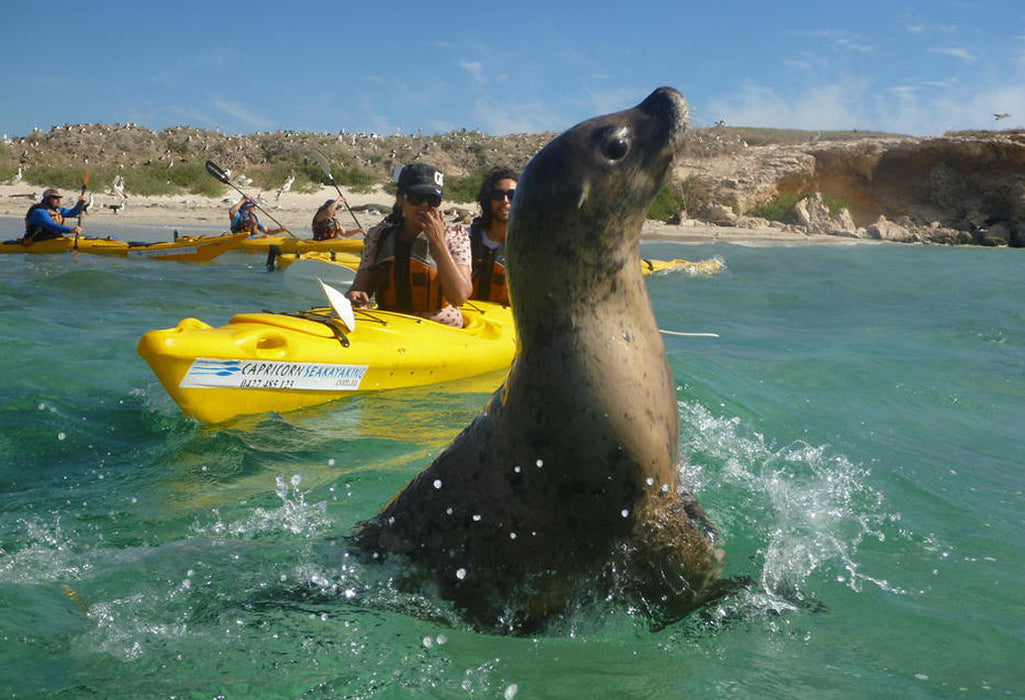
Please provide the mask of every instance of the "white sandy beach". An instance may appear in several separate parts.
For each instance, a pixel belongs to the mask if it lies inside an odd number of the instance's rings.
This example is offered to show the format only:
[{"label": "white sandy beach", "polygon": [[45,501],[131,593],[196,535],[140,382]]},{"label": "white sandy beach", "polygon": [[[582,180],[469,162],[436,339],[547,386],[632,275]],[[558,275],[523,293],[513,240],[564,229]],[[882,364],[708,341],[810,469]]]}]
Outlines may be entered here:
[{"label": "white sandy beach", "polygon": [[[240,197],[213,198],[193,195],[147,197],[130,195],[124,207],[116,212],[107,205],[121,204],[120,197],[102,193],[93,193],[94,204],[84,217],[83,224],[86,234],[102,236],[107,224],[164,225],[177,227],[182,233],[190,233],[189,227],[201,228],[205,231],[222,226],[227,230],[229,209]],[[755,229],[715,226],[695,221],[685,221],[681,226],[648,220],[643,231],[644,238],[703,243],[718,241],[747,243],[764,245],[825,243],[850,244],[854,239],[825,235],[809,235],[765,227]],[[278,200],[275,192],[263,193],[262,209],[302,239],[311,237],[310,222],[315,211],[323,202],[336,196],[335,188],[325,187],[314,193],[283,193]],[[39,197],[44,188],[31,185],[0,185],[0,216],[20,218]],[[354,215],[365,229],[380,221],[393,202],[393,196],[381,190],[368,194],[350,192],[342,188],[350,207],[365,205],[378,205],[382,212],[358,211]],[[442,207],[447,211],[456,209],[476,213],[475,204],[454,203],[445,201]],[[356,223],[345,211],[339,216],[345,228],[356,228]],[[78,193],[74,191],[64,191],[67,205],[73,204]],[[261,212],[261,218],[268,227],[274,226],[267,215]],[[256,196],[260,191],[252,190],[249,194]]]}]

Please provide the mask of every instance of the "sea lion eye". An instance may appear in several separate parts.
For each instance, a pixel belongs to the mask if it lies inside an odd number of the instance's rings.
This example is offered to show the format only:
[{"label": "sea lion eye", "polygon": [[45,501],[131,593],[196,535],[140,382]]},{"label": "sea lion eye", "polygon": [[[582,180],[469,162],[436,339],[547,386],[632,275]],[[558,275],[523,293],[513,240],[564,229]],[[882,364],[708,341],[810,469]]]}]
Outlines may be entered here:
[{"label": "sea lion eye", "polygon": [[629,151],[631,143],[628,135],[625,129],[615,129],[606,132],[603,136],[600,146],[601,152],[606,158],[613,161],[622,159]]}]

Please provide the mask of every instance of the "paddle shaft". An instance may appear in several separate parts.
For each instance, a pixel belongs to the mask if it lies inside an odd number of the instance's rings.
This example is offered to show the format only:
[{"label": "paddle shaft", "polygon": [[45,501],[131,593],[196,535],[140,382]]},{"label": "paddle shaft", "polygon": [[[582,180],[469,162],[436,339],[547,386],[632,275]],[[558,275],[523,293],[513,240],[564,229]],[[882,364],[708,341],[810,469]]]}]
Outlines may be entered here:
[{"label": "paddle shaft", "polygon": [[353,219],[359,229],[363,229],[362,225],[349,205],[346,199],[335,181],[329,164],[326,160],[323,155],[315,151],[314,154],[318,164],[327,177],[329,182],[335,189],[350,215]]},{"label": "paddle shaft", "polygon": [[[83,182],[81,188],[80,196],[84,197],[88,184],[88,171],[86,170],[83,177]],[[79,231],[76,231],[74,240],[73,249],[77,251],[78,247]],[[80,210],[77,218],[78,228],[81,229],[82,223],[82,211]]]},{"label": "paddle shaft", "polygon": [[282,229],[294,238],[299,238],[286,227],[278,221],[268,212],[264,209],[253,199],[233,183],[230,180],[221,168],[211,161],[206,161],[206,168],[209,173],[221,182],[231,187],[244,197],[254,202],[255,206],[280,228]]}]

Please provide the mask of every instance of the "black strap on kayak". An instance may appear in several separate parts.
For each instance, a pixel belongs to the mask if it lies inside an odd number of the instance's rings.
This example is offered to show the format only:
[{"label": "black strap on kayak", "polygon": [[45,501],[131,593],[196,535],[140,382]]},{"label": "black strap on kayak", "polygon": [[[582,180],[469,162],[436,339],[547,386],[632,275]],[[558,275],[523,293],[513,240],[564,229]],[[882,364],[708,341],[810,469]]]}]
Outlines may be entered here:
[{"label": "black strap on kayak", "polygon": [[287,316],[300,318],[320,323],[328,327],[336,338],[344,348],[348,348],[351,344],[345,333],[344,328],[338,319],[330,316],[313,311],[285,312],[273,312],[265,310],[264,313],[274,313]]}]

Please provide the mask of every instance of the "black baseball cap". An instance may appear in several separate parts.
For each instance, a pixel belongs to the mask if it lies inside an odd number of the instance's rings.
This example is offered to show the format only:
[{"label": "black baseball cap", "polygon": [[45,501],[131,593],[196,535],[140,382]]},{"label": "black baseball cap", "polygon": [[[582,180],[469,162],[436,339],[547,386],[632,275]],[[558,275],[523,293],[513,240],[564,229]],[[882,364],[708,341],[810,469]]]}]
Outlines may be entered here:
[{"label": "black baseball cap", "polygon": [[397,178],[397,186],[399,191],[405,194],[420,196],[435,195],[440,198],[443,194],[444,174],[434,166],[424,163],[414,163],[403,166]]}]

